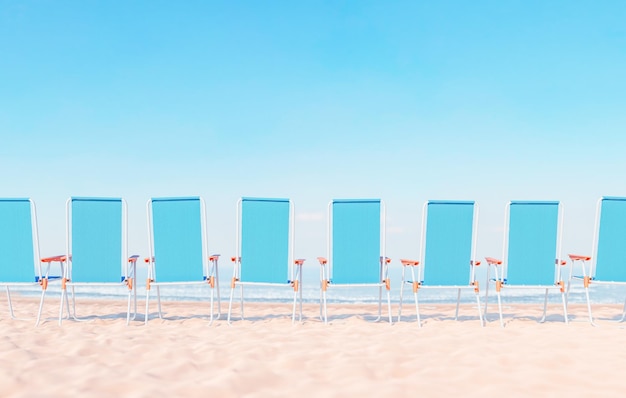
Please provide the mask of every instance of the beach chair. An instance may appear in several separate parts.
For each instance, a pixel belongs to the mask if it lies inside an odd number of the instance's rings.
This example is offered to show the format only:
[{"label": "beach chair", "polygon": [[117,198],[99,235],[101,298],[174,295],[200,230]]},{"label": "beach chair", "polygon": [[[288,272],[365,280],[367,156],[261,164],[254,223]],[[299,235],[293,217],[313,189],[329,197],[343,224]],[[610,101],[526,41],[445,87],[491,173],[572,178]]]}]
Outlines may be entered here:
[{"label": "beach chair", "polygon": [[[569,296],[572,279],[582,280],[586,297],[589,317],[589,321],[594,325],[590,296],[590,285],[599,284],[626,285],[626,197],[602,197],[597,203],[595,233],[592,250],[592,256],[570,254],[571,264],[567,292]],[[573,275],[573,264],[580,261],[582,268],[582,275]],[[625,301],[620,323],[626,318],[626,299]]]},{"label": "beach chair", "polygon": [[[488,300],[489,282],[495,282],[501,326],[504,326],[501,299],[501,290],[510,288],[545,289],[543,316],[539,322],[544,322],[546,317],[548,294],[551,289],[560,291],[563,305],[564,321],[568,324],[567,310],[565,296],[565,288],[561,270],[566,263],[560,259],[562,217],[560,209],[560,203],[556,201],[512,201],[506,206],[505,239],[503,254],[503,260],[490,257],[485,258],[489,266],[488,273],[488,284],[486,288],[485,307],[484,313],[486,318]],[[495,279],[490,278],[492,267],[495,272]]]},{"label": "beach chair", "polygon": [[[35,325],[39,325],[46,291],[50,277],[50,265],[55,262],[59,262],[62,270],[65,260],[65,256],[58,256],[40,259],[36,211],[35,202],[28,198],[0,198],[0,256],[3,260],[0,269],[0,286],[5,286],[10,315],[12,319],[17,319],[14,314],[11,298],[10,287],[18,287],[41,286],[40,302]],[[44,271],[42,263],[47,264]]]},{"label": "beach chair", "polygon": [[145,260],[149,264],[146,288],[146,300],[145,321],[146,325],[149,318],[149,306],[151,287],[156,287],[158,303],[158,317],[163,319],[160,296],[160,287],[181,285],[185,286],[207,286],[210,300],[209,319],[212,324],[214,317],[215,299],[217,299],[217,319],[221,314],[221,306],[218,276],[218,266],[219,254],[208,255],[206,223],[206,210],[204,200],[198,197],[173,197],[171,198],[153,198],[147,202],[150,257]]},{"label": "beach chair", "polygon": [[61,285],[61,302],[59,314],[59,325],[63,321],[63,304],[67,297],[67,288],[71,287],[72,299],[72,312],[70,316],[77,321],[84,320],[76,317],[76,301],[75,288],[89,289],[93,287],[118,287],[125,290],[127,297],[126,325],[131,320],[131,300],[134,296],[134,309],[133,320],[137,314],[136,285],[134,281],[136,273],[136,263],[138,256],[127,256],[127,204],[122,198],[72,197],[66,201],[67,263]]},{"label": "beach chair", "polygon": [[[483,326],[483,321],[479,293],[479,284],[476,278],[475,271],[480,262],[474,260],[476,240],[476,233],[478,209],[473,201],[428,201],[423,207],[421,254],[420,261],[404,259],[400,260],[403,266],[398,318],[399,322],[401,318],[404,287],[408,284],[412,285],[418,324],[421,328],[421,323],[418,299],[418,292],[423,289],[458,289],[455,318],[457,320],[462,289],[474,291],[477,303],[479,320]],[[407,279],[406,268],[410,268],[411,280]]]},{"label": "beach chair", "polygon": [[320,265],[320,318],[327,324],[327,291],[329,287],[349,287],[370,286],[379,288],[378,307],[378,317],[376,321],[380,320],[382,316],[382,288],[386,288],[389,319],[389,323],[392,323],[390,292],[390,280],[388,274],[388,265],[390,261],[385,255],[385,210],[384,203],[379,199],[336,199],[329,204],[328,213],[328,232],[327,257],[318,257]]},{"label": "beach chair", "polygon": [[302,320],[302,292],[301,288],[303,259],[293,259],[294,231],[294,207],[290,199],[256,198],[244,197],[238,201],[237,220],[238,226],[236,256],[230,259],[234,262],[234,268],[229,302],[228,321],[230,323],[235,288],[239,285],[241,293],[241,319],[244,319],[244,286],[280,286],[293,289],[293,299],[292,322],[295,322],[297,301],[299,297],[299,320]]}]

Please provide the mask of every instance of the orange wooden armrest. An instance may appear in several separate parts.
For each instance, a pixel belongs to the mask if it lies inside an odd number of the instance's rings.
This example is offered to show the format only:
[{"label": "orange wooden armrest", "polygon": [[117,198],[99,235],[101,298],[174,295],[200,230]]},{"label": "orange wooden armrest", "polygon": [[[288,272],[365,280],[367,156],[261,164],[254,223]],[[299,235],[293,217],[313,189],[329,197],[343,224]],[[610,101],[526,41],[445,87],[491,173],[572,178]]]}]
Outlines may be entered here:
[{"label": "orange wooden armrest", "polygon": [[[149,263],[151,260],[151,258],[147,257],[145,259],[144,257],[144,262],[147,263]],[[152,257],[152,261],[154,261],[154,257]]]},{"label": "orange wooden armrest", "polygon": [[66,260],[66,256],[64,255],[57,255],[59,256],[55,256],[43,258],[42,257],[41,262],[47,263],[52,262],[63,262]]},{"label": "orange wooden armrest", "polygon": [[231,257],[231,262],[236,262],[241,260],[241,258],[239,257]]},{"label": "orange wooden armrest", "polygon": [[217,261],[219,259],[220,255],[221,254],[214,254],[209,257],[209,261]]},{"label": "orange wooden armrest", "polygon": [[[391,263],[391,259],[388,257],[384,257],[384,262],[387,264]],[[381,259],[382,261],[382,256]]]},{"label": "orange wooden armrest", "polygon": [[294,259],[294,264],[302,266],[305,261],[305,259],[296,259],[295,261]]},{"label": "orange wooden armrest", "polygon": [[327,263],[327,259],[323,257],[317,257],[318,261],[319,261],[320,265],[326,265]]},{"label": "orange wooden armrest", "polygon": [[136,263],[139,257],[139,255],[133,255],[129,257],[128,260],[129,263]]},{"label": "orange wooden armrest", "polygon": [[485,260],[486,260],[488,264],[493,265],[500,265],[502,264],[502,260],[497,259],[490,257],[486,257]]},{"label": "orange wooden armrest", "polygon": [[556,265],[564,266],[568,263],[564,260],[559,261],[559,259],[558,259],[556,259],[555,262]]},{"label": "orange wooden armrest", "polygon": [[412,260],[406,259],[402,259],[400,260],[403,266],[417,266],[419,265],[419,261]]},{"label": "orange wooden armrest", "polygon": [[591,259],[591,257],[590,256],[578,255],[572,254],[568,254],[569,258],[573,261],[590,261]]},{"label": "orange wooden armrest", "polygon": [[470,260],[470,265],[475,266],[480,266],[481,262],[480,261],[476,261],[472,260],[471,262]]}]

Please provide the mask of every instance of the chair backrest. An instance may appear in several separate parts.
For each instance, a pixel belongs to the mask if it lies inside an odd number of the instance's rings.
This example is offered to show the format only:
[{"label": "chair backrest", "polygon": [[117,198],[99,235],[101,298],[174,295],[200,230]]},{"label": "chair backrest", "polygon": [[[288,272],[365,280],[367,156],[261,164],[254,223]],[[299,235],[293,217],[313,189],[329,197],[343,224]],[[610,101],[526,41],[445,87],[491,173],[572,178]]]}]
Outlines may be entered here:
[{"label": "chair backrest", "polygon": [[154,198],[149,202],[151,209],[150,218],[152,234],[152,246],[151,250],[155,259],[155,282],[179,282],[202,281],[206,276],[206,266],[208,259],[205,242],[204,219],[205,215],[203,201],[198,197],[179,197],[177,198]]},{"label": "chair backrest", "polygon": [[512,201],[508,206],[508,235],[506,249],[507,253],[506,270],[506,278],[509,284],[545,286],[555,284],[555,264],[558,258],[559,242],[559,216],[560,204],[556,201]]},{"label": "chair backrest", "polygon": [[[620,282],[626,282],[626,198],[620,197],[602,197],[599,204],[600,208],[598,231],[596,246],[595,276],[598,280]],[[591,274],[594,275],[594,269]]]},{"label": "chair backrest", "polygon": [[381,236],[385,237],[383,230],[381,234],[381,201],[377,199],[348,199],[346,200],[333,200],[331,204],[331,249],[330,258],[332,282],[338,284],[360,284],[381,283],[380,257],[385,255],[381,250]]},{"label": "chair backrest", "polygon": [[422,232],[425,237],[422,280],[425,285],[444,285],[459,286],[468,284],[471,270],[470,263],[473,258],[473,242],[475,205],[473,201],[429,201],[426,205],[426,230]]},{"label": "chair backrest", "polygon": [[126,266],[125,219],[125,206],[121,198],[72,197],[68,201],[67,213],[68,219],[68,245],[68,255],[71,255],[71,280],[75,283],[118,283],[124,279]]},{"label": "chair backrest", "polygon": [[240,280],[247,282],[270,283],[285,283],[293,278],[290,274],[290,224],[292,207],[289,199],[242,198],[240,202],[240,233],[241,245],[240,249],[241,261],[241,267]]},{"label": "chair backrest", "polygon": [[29,198],[0,198],[0,256],[2,260],[0,264],[0,282],[9,282],[13,283],[36,282],[36,264],[38,264],[38,247],[36,233],[36,221],[33,213],[34,205]]}]

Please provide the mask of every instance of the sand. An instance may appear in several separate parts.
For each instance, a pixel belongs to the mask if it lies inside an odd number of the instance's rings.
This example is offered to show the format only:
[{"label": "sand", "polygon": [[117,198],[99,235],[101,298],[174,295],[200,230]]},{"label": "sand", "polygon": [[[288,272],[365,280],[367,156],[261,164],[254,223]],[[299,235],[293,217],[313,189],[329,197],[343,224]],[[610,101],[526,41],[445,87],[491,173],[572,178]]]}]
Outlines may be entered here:
[{"label": "sand", "polygon": [[11,320],[7,311],[0,312],[0,377],[1,395],[10,397],[87,396],[153,397],[158,396],[263,397],[301,396],[316,397],[373,396],[449,396],[456,393],[471,396],[558,396],[623,395],[622,370],[626,368],[626,325],[608,321],[620,315],[621,307],[614,305],[596,305],[595,312],[600,319],[598,328],[588,324],[584,305],[571,306],[572,322],[568,325],[563,324],[559,305],[550,305],[547,323],[537,324],[541,311],[539,305],[506,305],[506,328],[501,328],[494,312],[485,328],[480,327],[473,305],[463,305],[459,322],[453,319],[454,306],[423,304],[423,327],[419,329],[410,307],[403,310],[404,322],[393,324],[369,322],[375,306],[348,304],[329,305],[330,325],[325,325],[317,318],[318,306],[310,304],[304,306],[304,322],[291,324],[289,303],[246,303],[246,321],[235,320],[230,327],[223,319],[210,324],[200,316],[207,310],[206,304],[195,302],[164,302],[165,319],[154,318],[144,327],[142,315],[126,327],[123,301],[85,300],[77,302],[78,314],[97,314],[102,316],[87,322],[66,321],[60,327],[54,318],[58,310],[58,299],[49,299],[44,308],[45,323],[35,328],[33,319],[38,299],[14,297],[17,316],[32,318],[28,321]]}]

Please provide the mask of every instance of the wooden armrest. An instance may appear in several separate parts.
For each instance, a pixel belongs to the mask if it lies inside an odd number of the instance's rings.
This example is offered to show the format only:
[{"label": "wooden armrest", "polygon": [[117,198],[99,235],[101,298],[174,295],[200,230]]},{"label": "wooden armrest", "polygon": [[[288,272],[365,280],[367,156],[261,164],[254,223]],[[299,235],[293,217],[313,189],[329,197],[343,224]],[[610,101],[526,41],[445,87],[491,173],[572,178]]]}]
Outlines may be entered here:
[{"label": "wooden armrest", "polygon": [[588,256],[572,254],[568,254],[569,258],[573,261],[590,261],[592,257]]},{"label": "wooden armrest", "polygon": [[502,260],[497,259],[490,257],[486,257],[485,259],[489,265],[500,265],[502,264]]},{"label": "wooden armrest", "polygon": [[66,256],[64,255],[59,255],[55,256],[43,258],[39,261],[46,263],[53,262],[62,262],[66,261]]}]

